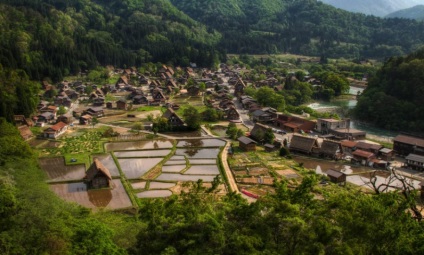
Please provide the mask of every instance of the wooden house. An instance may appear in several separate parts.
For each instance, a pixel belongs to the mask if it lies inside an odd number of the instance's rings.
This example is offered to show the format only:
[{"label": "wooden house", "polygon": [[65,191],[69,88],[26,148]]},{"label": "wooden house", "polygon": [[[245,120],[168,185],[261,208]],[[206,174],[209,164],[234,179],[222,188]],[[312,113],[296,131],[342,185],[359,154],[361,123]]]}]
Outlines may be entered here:
[{"label": "wooden house", "polygon": [[301,118],[300,117],[292,116],[284,114],[278,114],[278,116],[275,120],[274,122],[276,126],[281,128],[287,131],[297,133],[302,131],[307,132],[315,129],[316,123],[316,122]]},{"label": "wooden house", "polygon": [[340,142],[328,140],[324,140],[321,145],[320,152],[319,150],[319,155],[322,157],[334,159],[339,159],[341,158],[343,153],[343,149]]},{"label": "wooden house", "polygon": [[264,145],[265,151],[270,152],[276,151],[278,149],[277,146],[276,146],[273,144],[268,144],[268,143]]},{"label": "wooden house", "polygon": [[378,144],[362,142],[357,142],[356,147],[356,149],[358,149],[374,153],[376,156],[379,152],[383,147],[382,145]]},{"label": "wooden house", "polygon": [[256,151],[256,146],[257,142],[245,136],[242,136],[238,138],[239,145],[240,149],[244,150],[245,151]]},{"label": "wooden house", "polygon": [[178,116],[172,108],[168,108],[166,112],[162,115],[162,117],[168,120],[168,124],[171,126],[175,127],[182,126],[185,124],[183,120]]},{"label": "wooden house", "polygon": [[393,150],[399,155],[404,156],[408,155],[411,153],[419,155],[424,155],[424,138],[419,137],[410,135],[400,134],[394,138]]},{"label": "wooden house", "polygon": [[265,137],[265,133],[270,131],[272,132],[271,128],[267,126],[260,123],[255,123],[254,127],[253,128],[250,133],[250,137],[252,137],[255,141],[259,142],[263,142],[263,141]]},{"label": "wooden house", "polygon": [[377,156],[371,152],[365,151],[357,149],[352,153],[353,157],[354,160],[361,163],[362,165],[366,165],[367,164],[373,159]]},{"label": "wooden house", "polygon": [[108,169],[96,158],[94,158],[93,162],[87,171],[83,181],[87,184],[87,188],[92,189],[108,188],[112,187],[112,178],[110,173]]},{"label": "wooden house", "polygon": [[88,108],[85,112],[87,114],[91,115],[93,117],[100,117],[104,116],[104,112],[102,107],[90,107],[92,108]]},{"label": "wooden house", "polygon": [[117,109],[126,110],[127,110],[128,105],[127,104],[126,100],[125,99],[121,99],[117,101],[116,100]]},{"label": "wooden house", "polygon": [[92,118],[94,117],[90,116],[92,115],[86,114],[79,117],[79,123],[82,125],[86,125],[91,124]]},{"label": "wooden house", "polygon": [[310,154],[319,150],[319,146],[316,137],[311,137],[299,135],[293,135],[293,136],[290,143],[290,148],[289,146],[290,151],[301,152],[301,153]]},{"label": "wooden house", "polygon": [[236,83],[235,82],[234,89],[234,95],[237,96],[242,95],[244,94],[244,90],[246,87],[245,83],[243,82],[241,78],[240,77]]},{"label": "wooden house", "polygon": [[251,113],[251,117],[253,122],[272,122],[273,120],[273,118],[271,114],[262,110],[263,109],[258,109]]},{"label": "wooden house", "polygon": [[139,96],[135,96],[133,99],[133,104],[137,104],[135,105],[142,104],[146,104],[146,106],[149,102],[148,98],[146,96],[138,95]]},{"label": "wooden house", "polygon": [[240,116],[238,112],[234,106],[230,106],[226,111],[226,116],[227,120],[231,121],[240,120]]},{"label": "wooden house", "polygon": [[195,86],[189,86],[191,87],[187,88],[187,91],[190,96],[198,96],[200,92],[200,87],[197,85],[193,85]]},{"label": "wooden house", "polygon": [[161,90],[160,90],[157,89],[152,91],[152,97],[155,102],[162,102],[166,101],[166,97]]},{"label": "wooden house", "polygon": [[54,139],[65,133],[68,127],[68,126],[66,123],[60,122],[44,130],[43,135],[46,138],[54,138]]},{"label": "wooden house", "polygon": [[407,157],[406,155],[405,160],[406,160],[405,165],[406,167],[411,168],[417,170],[423,171],[424,169],[424,156],[410,153]]},{"label": "wooden house", "polygon": [[331,169],[326,172],[326,173],[329,178],[331,182],[340,184],[341,183],[346,183],[346,174],[335,170]]},{"label": "wooden house", "polygon": [[351,154],[356,148],[356,146],[357,142],[348,140],[342,140],[341,143],[342,148],[344,153],[348,153]]},{"label": "wooden house", "polygon": [[337,120],[335,119],[328,119],[318,118],[317,121],[316,130],[321,133],[324,134],[328,134],[330,130],[342,128],[349,128],[350,126],[350,119]]},{"label": "wooden house", "polygon": [[392,161],[394,158],[394,150],[387,148],[381,148],[379,152],[379,157],[380,155],[381,159],[388,161]]},{"label": "wooden house", "polygon": [[333,129],[329,130],[329,133],[332,134],[339,140],[347,139],[348,140],[361,140],[366,138],[366,132],[364,131],[359,130],[351,128],[341,128],[337,129]]},{"label": "wooden house", "polygon": [[55,118],[55,115],[53,113],[49,112],[45,112],[41,113],[41,114],[37,116],[37,122],[41,122],[46,123],[52,122]]},{"label": "wooden house", "polygon": [[108,109],[112,109],[113,107],[113,103],[111,102],[107,102],[106,105],[107,110]]},{"label": "wooden house", "polygon": [[57,118],[57,122],[62,122],[68,124],[72,123],[73,119],[73,116],[72,115],[67,113],[68,114],[64,114],[60,116]]},{"label": "wooden house", "polygon": [[129,81],[127,77],[128,76],[122,75],[124,76],[121,76],[118,80],[115,85],[116,89],[122,89],[129,85]]}]

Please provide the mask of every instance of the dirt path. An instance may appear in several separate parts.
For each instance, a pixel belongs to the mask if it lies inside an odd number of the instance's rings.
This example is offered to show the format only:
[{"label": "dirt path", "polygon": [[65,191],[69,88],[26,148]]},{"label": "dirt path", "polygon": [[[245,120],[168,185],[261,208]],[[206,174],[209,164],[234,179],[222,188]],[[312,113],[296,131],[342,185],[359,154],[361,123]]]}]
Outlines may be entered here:
[{"label": "dirt path", "polygon": [[236,192],[238,195],[240,192],[238,189],[238,187],[235,180],[227,161],[228,151],[230,147],[231,143],[231,142],[227,140],[227,142],[222,152],[221,159],[225,172],[228,182],[230,192]]}]

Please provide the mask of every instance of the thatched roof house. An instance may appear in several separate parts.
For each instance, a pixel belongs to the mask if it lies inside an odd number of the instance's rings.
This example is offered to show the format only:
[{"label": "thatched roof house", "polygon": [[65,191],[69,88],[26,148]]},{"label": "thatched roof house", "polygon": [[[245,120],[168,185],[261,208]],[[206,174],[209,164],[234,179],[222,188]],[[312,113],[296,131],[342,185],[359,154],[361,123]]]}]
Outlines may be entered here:
[{"label": "thatched roof house", "polygon": [[168,124],[172,126],[182,126],[185,124],[183,120],[178,116],[172,108],[168,108],[166,112],[162,115],[162,117],[168,120]]},{"label": "thatched roof house", "polygon": [[328,140],[324,140],[321,146],[320,151],[319,153],[321,157],[326,157],[334,159],[340,159],[343,153],[343,149],[340,142]]},{"label": "thatched roof house", "polygon": [[319,148],[318,142],[316,137],[312,137],[297,135],[293,135],[291,142],[289,147],[290,151],[295,151],[308,154],[318,150]]},{"label": "thatched roof house", "polygon": [[96,158],[95,158],[92,164],[88,170],[87,169],[86,175],[83,180],[87,183],[88,188],[94,188],[94,189],[111,187],[112,182],[112,178],[110,173],[108,169]]}]

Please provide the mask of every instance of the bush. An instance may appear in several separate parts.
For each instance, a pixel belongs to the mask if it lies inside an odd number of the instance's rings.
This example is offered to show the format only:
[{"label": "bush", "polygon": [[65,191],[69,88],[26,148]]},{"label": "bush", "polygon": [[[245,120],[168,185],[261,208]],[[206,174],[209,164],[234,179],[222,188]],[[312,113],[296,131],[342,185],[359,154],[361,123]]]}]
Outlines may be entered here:
[{"label": "bush", "polygon": [[286,147],[282,147],[279,152],[279,155],[283,157],[290,156],[290,152]]}]

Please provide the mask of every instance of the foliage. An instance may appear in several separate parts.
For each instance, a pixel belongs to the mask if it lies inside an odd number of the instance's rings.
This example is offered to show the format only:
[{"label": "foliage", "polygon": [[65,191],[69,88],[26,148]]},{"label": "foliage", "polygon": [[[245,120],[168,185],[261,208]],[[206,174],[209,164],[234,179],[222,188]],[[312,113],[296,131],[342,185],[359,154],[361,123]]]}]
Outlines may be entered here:
[{"label": "foliage", "polygon": [[193,130],[197,130],[200,128],[201,120],[201,115],[197,109],[193,106],[189,105],[184,109],[183,116],[185,123],[187,124],[188,128]]},{"label": "foliage", "polygon": [[283,96],[279,94],[275,93],[276,92],[272,89],[268,87],[262,87],[257,90],[255,95],[257,100],[260,105],[272,107],[278,110],[279,111],[284,111],[285,107],[285,101]]},{"label": "foliage", "polygon": [[283,157],[290,156],[290,152],[288,148],[284,147],[282,147],[279,151],[279,155]]},{"label": "foliage", "polygon": [[234,140],[244,135],[244,134],[243,130],[237,128],[236,124],[231,122],[230,122],[227,128],[226,133],[230,138]]},{"label": "foliage", "polygon": [[202,113],[203,119],[203,120],[211,122],[214,122],[219,120],[223,118],[223,112],[217,110],[217,109],[212,108],[208,108]]},{"label": "foliage", "polygon": [[424,83],[424,76],[422,71],[424,67],[424,50],[422,49],[414,53],[404,57],[394,57],[385,62],[384,66],[379,70],[374,78],[370,79],[368,87],[364,91],[359,97],[358,103],[354,110],[354,115],[361,120],[368,122],[383,128],[395,130],[414,131],[421,132],[424,128],[424,106],[422,103]]}]

